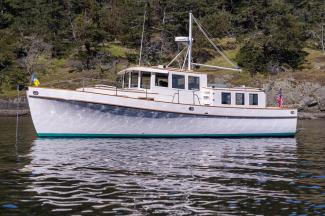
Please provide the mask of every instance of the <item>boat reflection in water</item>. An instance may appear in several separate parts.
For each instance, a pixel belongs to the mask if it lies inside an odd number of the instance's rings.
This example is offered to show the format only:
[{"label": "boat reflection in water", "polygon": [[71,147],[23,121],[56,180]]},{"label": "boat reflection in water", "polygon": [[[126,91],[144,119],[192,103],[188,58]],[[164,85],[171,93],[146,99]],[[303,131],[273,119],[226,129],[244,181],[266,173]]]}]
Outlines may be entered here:
[{"label": "boat reflection in water", "polygon": [[[153,213],[184,214],[192,213],[203,214],[253,213],[258,214],[286,214],[301,210],[310,213],[315,211],[313,202],[306,203],[299,191],[305,189],[297,187],[298,171],[296,139],[290,138],[276,139],[38,139],[34,141],[31,154],[32,161],[21,170],[33,173],[29,178],[30,185],[27,190],[36,194],[34,198],[53,211],[63,211],[67,213],[86,212],[97,214],[106,213],[134,214]],[[295,203],[298,198],[300,203]],[[304,208],[299,208],[303,204]]]}]

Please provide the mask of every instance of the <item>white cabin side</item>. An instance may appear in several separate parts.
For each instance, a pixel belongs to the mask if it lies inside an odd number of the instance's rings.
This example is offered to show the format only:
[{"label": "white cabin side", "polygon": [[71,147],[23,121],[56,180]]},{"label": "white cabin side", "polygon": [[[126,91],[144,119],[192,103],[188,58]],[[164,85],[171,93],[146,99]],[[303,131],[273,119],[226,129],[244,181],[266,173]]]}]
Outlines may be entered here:
[{"label": "white cabin side", "polygon": [[164,68],[140,67],[130,67],[118,73],[118,75],[122,77],[122,88],[118,89],[114,87],[100,85],[90,88],[77,89],[80,90],[105,94],[114,94],[120,96],[174,103],[209,106],[228,107],[257,108],[266,108],[266,96],[264,90],[255,88],[240,87],[234,88],[222,88],[208,87],[207,74],[190,71],[183,71],[178,69]]},{"label": "white cabin side", "polygon": [[[168,69],[153,68],[143,67],[132,67],[122,71],[118,74],[123,76],[123,80],[122,85],[123,89],[130,90],[140,90],[145,91],[149,98],[159,101],[187,104],[202,105],[201,92],[201,88],[207,88],[207,75],[199,73],[177,70],[168,68]],[[129,96],[133,95],[135,95],[130,93]]]},{"label": "white cabin side", "polygon": [[[202,89],[205,94],[206,100],[208,100],[207,96],[210,96],[210,103],[214,106],[234,107],[251,108],[265,108],[266,106],[266,95],[264,90],[260,89],[243,87],[231,88],[211,88]],[[209,92],[210,94],[207,93]]]}]

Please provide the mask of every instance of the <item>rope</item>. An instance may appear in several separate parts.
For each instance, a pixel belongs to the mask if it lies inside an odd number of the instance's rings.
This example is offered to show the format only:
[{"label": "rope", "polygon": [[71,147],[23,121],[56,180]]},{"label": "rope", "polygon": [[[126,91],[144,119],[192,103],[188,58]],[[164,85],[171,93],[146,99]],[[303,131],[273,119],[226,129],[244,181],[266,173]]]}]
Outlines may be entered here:
[{"label": "rope", "polygon": [[181,55],[185,49],[189,48],[187,47],[186,47],[182,49],[181,52],[178,53],[174,58],[166,67],[168,67]]},{"label": "rope", "polygon": [[20,101],[19,90],[19,84],[17,84],[17,100],[16,115],[16,146],[18,142],[18,135],[19,125],[18,127],[19,121],[19,101],[20,103],[19,99]]},{"label": "rope", "polygon": [[[189,53],[189,49],[187,49],[187,50],[182,67],[181,69],[184,69],[187,58],[187,57]],[[188,47],[187,47],[188,48]]]},{"label": "rope", "polygon": [[19,94],[20,88],[19,84],[17,84],[17,100],[16,115],[16,135],[15,133],[16,137],[15,148],[16,158],[18,162],[19,160],[18,149],[19,127],[19,108],[20,98]]}]

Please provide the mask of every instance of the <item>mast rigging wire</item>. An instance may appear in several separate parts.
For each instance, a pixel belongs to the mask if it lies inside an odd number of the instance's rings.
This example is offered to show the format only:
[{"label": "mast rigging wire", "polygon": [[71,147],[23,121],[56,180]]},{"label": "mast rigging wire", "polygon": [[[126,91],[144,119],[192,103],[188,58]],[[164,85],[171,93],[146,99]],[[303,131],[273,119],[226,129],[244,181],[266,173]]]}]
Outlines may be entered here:
[{"label": "mast rigging wire", "polygon": [[198,27],[200,30],[210,43],[223,58],[230,64],[235,67],[238,67],[235,63],[230,60],[217,46],[209,37],[207,33],[205,32],[203,28],[194,16],[192,14],[192,17],[195,22],[198,26]]}]

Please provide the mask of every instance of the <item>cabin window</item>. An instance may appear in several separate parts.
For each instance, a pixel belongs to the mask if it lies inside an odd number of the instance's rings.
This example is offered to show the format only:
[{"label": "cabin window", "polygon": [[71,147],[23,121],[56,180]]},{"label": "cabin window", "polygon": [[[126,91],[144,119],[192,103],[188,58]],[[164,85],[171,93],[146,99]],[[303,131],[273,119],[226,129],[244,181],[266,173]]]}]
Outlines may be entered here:
[{"label": "cabin window", "polygon": [[249,104],[252,105],[258,105],[258,94],[249,94]]},{"label": "cabin window", "polygon": [[223,92],[221,94],[222,104],[231,104],[231,93],[227,93]]},{"label": "cabin window", "polygon": [[156,73],[155,78],[155,85],[161,87],[168,87],[168,74]]},{"label": "cabin window", "polygon": [[131,75],[131,83],[130,87],[132,88],[133,87],[138,87],[138,76],[139,72],[132,72]]},{"label": "cabin window", "polygon": [[179,75],[173,74],[172,77],[172,88],[183,89],[185,89],[185,76],[181,75]]},{"label": "cabin window", "polygon": [[129,86],[129,73],[125,73],[123,76],[123,84],[124,82],[123,88],[128,88]]},{"label": "cabin window", "polygon": [[245,97],[244,93],[236,93],[236,105],[245,105]]},{"label": "cabin window", "polygon": [[151,73],[147,72],[141,72],[141,80],[140,87],[145,89],[149,89],[150,87],[150,85]]},{"label": "cabin window", "polygon": [[200,88],[200,79],[199,77],[189,76],[188,77],[188,89],[191,90],[199,90]]}]

